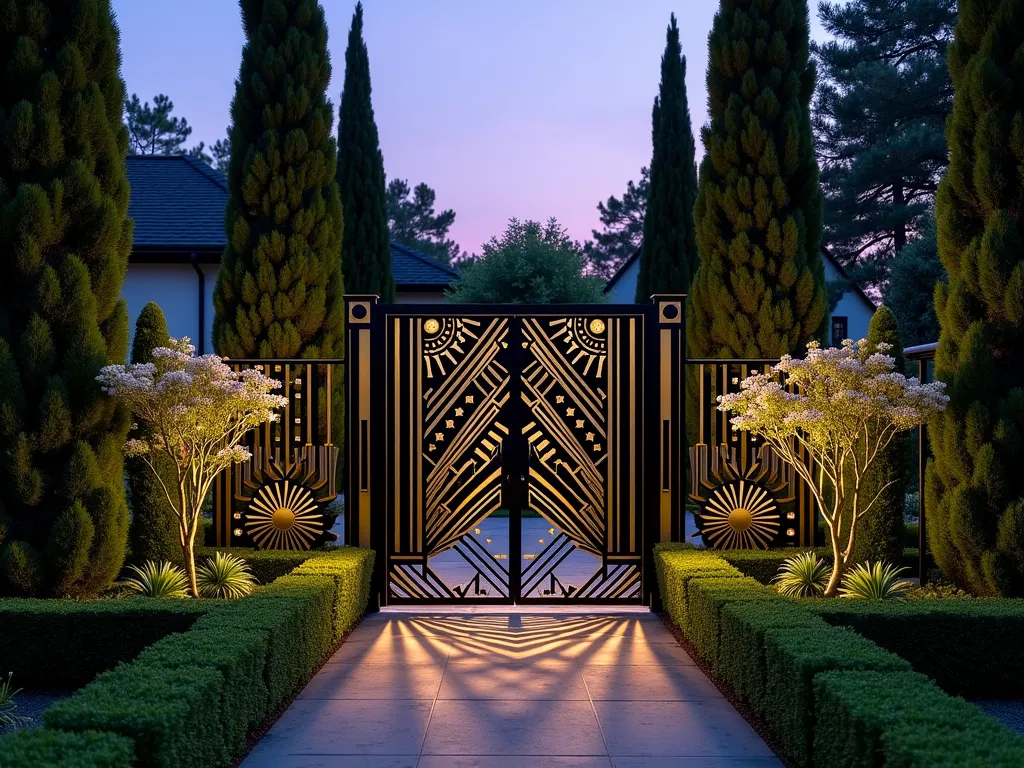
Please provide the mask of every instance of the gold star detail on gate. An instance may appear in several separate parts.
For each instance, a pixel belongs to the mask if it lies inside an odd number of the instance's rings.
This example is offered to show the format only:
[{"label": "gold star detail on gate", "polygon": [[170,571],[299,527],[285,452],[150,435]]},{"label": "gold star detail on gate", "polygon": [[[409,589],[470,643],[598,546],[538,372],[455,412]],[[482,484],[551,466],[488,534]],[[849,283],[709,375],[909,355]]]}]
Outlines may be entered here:
[{"label": "gold star detail on gate", "polygon": [[435,437],[435,441],[440,442],[444,440],[444,436],[443,432],[436,432],[434,436]]},{"label": "gold star detail on gate", "polygon": [[576,420],[575,424],[576,428],[583,428],[584,426],[584,420]]},{"label": "gold star detail on gate", "polygon": [[465,402],[468,404],[473,404],[474,402],[474,396],[472,395],[466,395],[465,398]]},{"label": "gold star detail on gate", "polygon": [[575,408],[573,407],[568,407],[566,411],[566,416],[570,417],[575,416]]},{"label": "gold star detail on gate", "polygon": [[429,444],[428,449],[429,452],[431,452],[435,451],[436,446],[433,444]]},{"label": "gold star detail on gate", "polygon": [[463,416],[464,412],[462,408],[461,407],[455,409],[455,417],[459,417]]},{"label": "gold star detail on gate", "polygon": [[599,452],[601,449],[601,445],[596,443],[595,443],[593,447],[594,452]]},{"label": "gold star detail on gate", "polygon": [[562,404],[564,401],[564,397],[563,395],[559,395],[557,396],[556,397],[556,404]]},{"label": "gold star detail on gate", "polygon": [[593,441],[595,437],[594,433],[593,432],[590,432],[586,433],[585,438],[588,441]]},{"label": "gold star detail on gate", "polygon": [[448,419],[450,420],[446,420],[445,424],[446,428],[454,428],[454,420]]}]

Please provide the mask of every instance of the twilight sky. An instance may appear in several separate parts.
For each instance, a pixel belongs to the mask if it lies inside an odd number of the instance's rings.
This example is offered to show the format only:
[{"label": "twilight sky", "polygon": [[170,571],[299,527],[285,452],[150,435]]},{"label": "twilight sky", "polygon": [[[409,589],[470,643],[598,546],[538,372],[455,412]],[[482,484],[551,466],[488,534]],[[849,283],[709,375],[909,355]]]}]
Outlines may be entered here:
[{"label": "twilight sky", "polygon": [[[437,191],[438,209],[453,208],[457,215],[451,234],[464,250],[474,253],[512,217],[544,220],[554,215],[574,239],[586,240],[598,224],[597,201],[620,194],[651,157],[651,112],[670,13],[677,13],[687,65],[687,90],[700,163],[699,127],[706,122],[706,41],[718,0],[369,0],[364,3],[364,36],[369,50],[374,106],[387,177],[427,183]],[[204,140],[208,146],[225,135],[243,39],[237,3],[229,0],[112,0],[122,35],[123,74],[128,90],[146,101],[165,92],[194,129],[189,146]],[[321,0],[327,14],[333,75],[329,91],[336,120],[344,74],[344,53],[355,0]],[[812,36],[819,39],[823,33],[812,10]]]}]

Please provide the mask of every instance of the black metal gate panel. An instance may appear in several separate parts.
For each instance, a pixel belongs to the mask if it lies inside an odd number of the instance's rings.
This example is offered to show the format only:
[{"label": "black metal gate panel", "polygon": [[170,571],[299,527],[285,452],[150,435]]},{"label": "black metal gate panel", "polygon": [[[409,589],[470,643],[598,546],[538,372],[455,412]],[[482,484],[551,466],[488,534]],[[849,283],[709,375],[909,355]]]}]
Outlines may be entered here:
[{"label": "black metal gate panel", "polygon": [[681,383],[682,297],[661,297],[652,305],[521,306],[377,305],[374,297],[349,296],[348,300],[348,347],[346,541],[376,549],[379,563],[374,590],[379,602],[639,602],[651,599],[653,543],[679,536],[684,497],[678,391]]}]

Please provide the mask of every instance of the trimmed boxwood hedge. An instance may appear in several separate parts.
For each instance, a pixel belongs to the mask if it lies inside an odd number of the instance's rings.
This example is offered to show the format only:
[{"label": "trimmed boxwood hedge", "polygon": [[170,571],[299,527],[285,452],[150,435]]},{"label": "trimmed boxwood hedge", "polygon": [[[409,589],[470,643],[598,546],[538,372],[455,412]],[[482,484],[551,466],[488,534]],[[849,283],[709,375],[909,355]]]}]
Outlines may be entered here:
[{"label": "trimmed boxwood hedge", "polygon": [[[661,546],[656,551],[656,563],[667,610],[717,676],[770,728],[783,754],[795,765],[849,766],[941,766],[1024,765],[1024,738],[1012,733],[974,707],[949,696],[926,678],[913,672],[911,662],[842,625],[853,617],[884,626],[885,616],[901,610],[918,621],[938,621],[945,608],[947,617],[993,601],[959,601],[936,606],[931,603],[873,603],[881,608],[867,610],[868,601],[813,601],[782,598],[710,552]],[[1001,601],[1002,607],[976,608],[977,629],[989,620],[987,642],[1003,614],[1015,615],[1017,601]],[[938,733],[945,717],[962,719],[964,727],[982,734],[984,745],[951,729],[929,740],[916,733]],[[872,685],[889,685],[893,693],[886,697],[858,693]],[[893,695],[906,698],[908,705],[886,707]],[[1017,632],[1015,620],[998,626],[1001,632]],[[921,695],[916,714],[906,714],[914,697]],[[850,710],[839,717],[839,724],[827,723],[843,706]],[[991,650],[973,662],[982,665],[991,659]],[[933,664],[950,658],[934,651]],[[913,636],[888,627],[902,639]],[[826,690],[831,698],[818,701]],[[874,705],[878,711],[865,714]]]},{"label": "trimmed boxwood hedge", "polygon": [[247,564],[256,581],[263,586],[269,584],[279,577],[287,574],[308,560],[325,554],[331,551],[314,550],[310,551],[276,550],[256,550],[249,548],[201,547],[196,552],[197,561],[214,557],[217,552],[224,552],[243,559]]},{"label": "trimmed boxwood hedge", "polygon": [[1024,764],[1024,739],[1011,733],[963,699],[948,696],[926,676],[912,672],[859,672],[831,671],[815,676],[815,714],[814,753],[816,765],[867,768],[898,765],[913,766],[1017,766]]},{"label": "trimmed boxwood hedge", "polygon": [[98,768],[132,768],[134,757],[134,743],[129,739],[115,734],[89,731],[78,733],[39,729],[25,729],[5,736],[0,743],[0,768]]},{"label": "trimmed boxwood hedge", "polygon": [[142,598],[84,601],[19,599],[0,599],[0,661],[4,673],[11,670],[19,687],[38,689],[74,689],[88,683],[98,674],[134,657],[144,648],[172,633],[188,630],[198,618],[210,610],[215,601],[199,600],[165,600]]},{"label": "trimmed boxwood hedge", "polygon": [[1007,650],[1024,648],[1024,599],[979,600],[877,601],[845,600],[814,601],[807,606],[831,624],[849,627],[883,647],[907,659],[914,669],[931,677],[948,693],[974,698],[1021,697],[1024,693],[1024,656]]},{"label": "trimmed boxwood hedge", "polygon": [[[103,673],[70,698],[54,705],[43,715],[48,731],[80,733],[95,731],[127,737],[134,743],[135,765],[143,768],[228,765],[240,752],[250,731],[261,724],[274,709],[289,699],[327,657],[343,634],[355,624],[366,605],[373,552],[345,547],[316,557],[316,567],[281,577],[246,598],[235,601],[159,601],[163,606],[206,605],[206,611],[187,631],[167,636],[140,652],[136,659]],[[7,752],[7,739],[0,740],[0,754]],[[13,763],[26,768],[34,763]]]}]

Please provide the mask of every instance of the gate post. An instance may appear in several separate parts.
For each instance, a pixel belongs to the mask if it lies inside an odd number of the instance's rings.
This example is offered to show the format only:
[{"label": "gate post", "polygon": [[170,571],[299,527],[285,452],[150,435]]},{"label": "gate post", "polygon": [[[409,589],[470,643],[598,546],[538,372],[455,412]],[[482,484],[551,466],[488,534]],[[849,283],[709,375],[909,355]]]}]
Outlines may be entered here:
[{"label": "gate post", "polygon": [[372,481],[371,420],[371,351],[372,347],[371,330],[372,309],[380,298],[375,295],[344,295],[346,324],[345,353],[346,364],[345,399],[345,544],[367,548],[371,545],[371,525],[370,510]]},{"label": "gate post", "polygon": [[685,467],[684,380],[686,350],[685,339],[685,294],[654,294],[651,298],[654,305],[655,322],[652,332],[649,374],[653,385],[648,391],[653,395],[647,407],[648,415],[646,421],[653,429],[645,442],[649,480],[647,487],[653,490],[646,513],[644,565],[646,590],[645,600],[652,609],[658,609],[660,605],[653,551],[655,543],[684,540],[685,534],[685,506],[686,494]]}]

